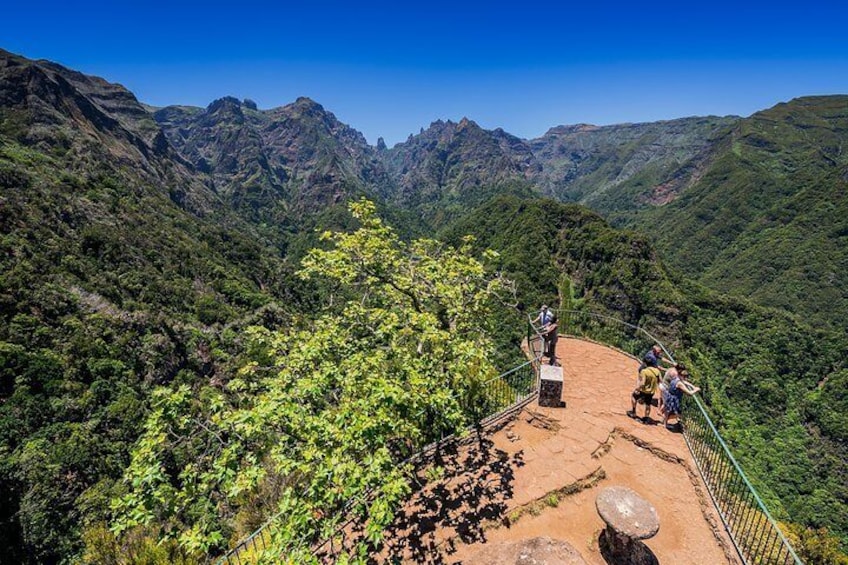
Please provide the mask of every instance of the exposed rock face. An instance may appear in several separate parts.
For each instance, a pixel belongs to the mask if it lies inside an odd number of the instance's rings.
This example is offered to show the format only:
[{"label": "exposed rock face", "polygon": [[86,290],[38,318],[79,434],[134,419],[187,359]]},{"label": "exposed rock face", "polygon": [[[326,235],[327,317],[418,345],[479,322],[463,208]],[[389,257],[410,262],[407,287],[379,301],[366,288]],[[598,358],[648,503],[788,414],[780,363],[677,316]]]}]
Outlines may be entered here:
[{"label": "exposed rock face", "polygon": [[665,122],[598,127],[585,124],[555,127],[538,140],[524,141],[499,129],[490,131],[465,118],[456,123],[440,120],[395,148],[369,146],[364,137],[313,101],[303,97],[288,105],[270,110],[258,110],[255,102],[227,97],[214,101],[206,109],[178,106],[155,109],[146,108],[124,87],[44,61],[32,61],[0,51],[0,102],[9,123],[25,123],[21,133],[29,143],[59,151],[75,150],[82,157],[96,153],[114,163],[136,168],[158,181],[167,181],[175,200],[202,213],[218,205],[216,192],[235,208],[255,219],[279,221],[314,211],[359,193],[385,199],[419,212],[437,223],[500,192],[537,192],[587,204],[603,212],[665,205],[700,177],[709,160],[709,147],[736,118],[690,118]]},{"label": "exposed rock face", "polygon": [[173,200],[197,213],[207,212],[218,198],[201,180],[193,177],[190,170],[168,142],[148,111],[122,86],[76,72],[46,61],[34,61],[0,50],[0,115],[5,133],[25,144],[63,158],[72,169],[89,174],[93,172],[128,179],[139,178],[168,190]]},{"label": "exposed rock face", "polygon": [[391,200],[400,206],[414,209],[436,226],[442,225],[453,217],[460,215],[470,208],[487,200],[496,194],[505,192],[529,195],[533,193],[529,180],[539,168],[528,145],[524,141],[501,130],[487,131],[465,117],[457,123],[437,120],[429,128],[380,154],[398,189]]},{"label": "exposed rock face", "polygon": [[505,542],[491,545],[486,547],[466,562],[469,565],[583,565],[587,563],[576,549],[567,542],[544,537],[538,537],[525,540]]},{"label": "exposed rock face", "polygon": [[362,134],[342,123],[320,105],[307,98],[301,98],[286,106],[265,111],[257,110],[255,104],[243,103],[231,96],[214,101],[205,109],[172,106],[158,110],[154,116],[171,141],[198,169],[211,175],[217,188],[236,208],[248,210],[260,216],[277,207],[294,211],[314,211],[358,193],[381,196],[389,190],[390,182],[383,166],[377,158],[377,151],[368,145]]},{"label": "exposed rock face", "polygon": [[674,199],[680,191],[698,179],[708,161],[709,151],[715,139],[728,131],[738,118],[705,117],[639,124],[626,124],[601,127],[585,124],[554,127],[538,140],[522,140],[499,129],[488,132],[465,118],[459,123],[436,121],[426,130],[384,153],[388,169],[398,184],[397,203],[418,206],[441,201],[445,196],[467,194],[475,195],[475,189],[485,186],[491,188],[508,181],[533,183],[536,191],[563,200],[585,203],[603,212],[662,205]]},{"label": "exposed rock face", "polygon": [[488,131],[464,117],[460,122],[434,121],[428,129],[383,153],[388,171],[396,181],[398,188],[393,198],[398,204],[419,208],[431,214],[447,202],[460,202],[466,205],[472,205],[494,194],[498,186],[511,181],[525,182],[541,170],[527,144],[502,130]]}]

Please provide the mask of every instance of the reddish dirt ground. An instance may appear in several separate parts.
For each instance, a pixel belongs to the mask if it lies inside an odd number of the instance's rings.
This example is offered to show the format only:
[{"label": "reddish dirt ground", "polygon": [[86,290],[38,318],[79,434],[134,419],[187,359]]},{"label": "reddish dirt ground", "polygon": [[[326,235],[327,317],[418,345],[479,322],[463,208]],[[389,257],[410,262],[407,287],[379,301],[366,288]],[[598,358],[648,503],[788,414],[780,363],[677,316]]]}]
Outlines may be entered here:
[{"label": "reddish dirt ground", "polygon": [[490,544],[544,536],[570,543],[589,564],[605,564],[598,548],[598,537],[604,525],[595,508],[595,498],[604,486],[628,486],[652,504],[659,515],[660,529],[656,536],[644,542],[660,562],[677,565],[737,563],[735,555],[698,475],[682,435],[659,425],[657,408],[652,409],[657,425],[649,425],[627,417],[638,361],[610,347],[575,339],[560,338],[557,353],[563,365],[565,408],[546,408],[531,404],[513,419],[479,438],[470,438],[456,448],[446,450],[439,465],[442,478],[416,494],[398,520],[384,559],[409,563],[476,563],[475,555]]}]

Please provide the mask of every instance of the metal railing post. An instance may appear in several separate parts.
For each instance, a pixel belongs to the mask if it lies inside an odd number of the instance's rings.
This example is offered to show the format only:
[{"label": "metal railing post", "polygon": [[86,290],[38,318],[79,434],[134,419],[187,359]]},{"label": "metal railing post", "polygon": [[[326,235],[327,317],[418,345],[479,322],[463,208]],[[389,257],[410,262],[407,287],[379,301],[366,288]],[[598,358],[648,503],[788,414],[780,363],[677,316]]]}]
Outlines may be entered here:
[{"label": "metal railing post", "polygon": [[[683,417],[684,438],[709,494],[742,561],[747,564],[773,563],[803,565],[801,561],[734,457],[709,416],[705,407],[698,397],[693,396]],[[633,349],[639,346],[639,335],[645,340],[646,348],[653,344],[659,345],[667,358],[674,363],[674,358],[663,343],[643,328],[613,317],[592,312],[576,310],[561,310],[560,317],[566,316],[573,325],[573,335],[581,334],[601,342],[609,343],[611,336],[622,341],[610,345]],[[628,339],[627,335],[603,330],[603,324],[633,331],[633,339]],[[781,558],[775,562],[774,554]],[[628,351],[638,355],[638,351]]]},{"label": "metal railing post", "polygon": [[[684,439],[719,515],[740,558],[747,564],[774,563],[780,565],[804,565],[801,561],[735,459],[713,423],[699,397],[693,396],[683,414]],[[474,418],[476,427],[489,422],[522,406],[538,394],[542,351],[535,348],[544,342],[542,335],[532,324],[528,315],[527,348],[530,360],[479,385],[479,398],[461,398],[460,403],[469,414],[474,409],[469,400],[490,414]],[[662,342],[643,328],[606,315],[576,310],[560,310],[560,316],[564,327],[574,335],[582,334],[591,339],[630,349],[629,353],[638,355],[637,347],[659,344],[668,359],[674,362],[674,358]],[[268,549],[263,535],[277,517],[276,515],[217,561],[217,565],[232,564],[234,557],[241,564],[241,552],[250,544],[255,552],[258,548],[255,536],[262,536],[263,551]],[[406,461],[411,461],[453,437],[449,436],[422,448]]]},{"label": "metal railing post", "polygon": [[[529,360],[480,384],[480,398],[460,398],[459,403],[468,414],[483,401],[488,413],[475,418],[469,429],[479,427],[485,422],[490,422],[523,406],[534,398],[538,393],[539,364],[543,353],[534,351],[534,343],[542,337],[530,323],[528,318],[527,341]],[[263,537],[281,514],[275,514],[249,536],[241,541],[234,547],[215,561],[216,565],[232,565],[236,559],[242,565],[242,552],[252,548],[256,552],[256,536],[262,537],[263,551],[268,550]],[[442,444],[453,439],[453,435],[446,436],[442,435],[436,442],[422,447],[404,462],[408,462],[420,457],[434,448],[438,449]],[[320,549],[328,540],[324,540],[316,549]],[[476,400],[474,407],[468,403],[472,400]],[[494,405],[489,409],[489,403]]]}]

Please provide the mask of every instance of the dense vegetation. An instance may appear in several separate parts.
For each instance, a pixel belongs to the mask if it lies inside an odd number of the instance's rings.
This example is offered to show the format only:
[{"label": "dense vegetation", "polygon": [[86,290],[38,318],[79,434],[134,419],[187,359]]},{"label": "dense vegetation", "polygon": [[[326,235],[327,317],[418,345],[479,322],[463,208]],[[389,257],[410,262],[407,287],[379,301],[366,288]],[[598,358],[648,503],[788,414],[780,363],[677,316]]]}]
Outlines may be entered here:
[{"label": "dense vegetation", "polygon": [[[233,533],[233,516],[275,508],[281,512],[265,559],[295,563],[317,562],[310,549],[313,543],[346,522],[349,501],[357,501],[350,510],[367,524],[363,542],[349,549],[349,558],[359,563],[371,547],[379,547],[384,532],[408,491],[412,465],[403,461],[418,447],[468,425],[462,402],[480,382],[495,375],[490,311],[511,296],[508,284],[470,256],[468,245],[456,250],[429,239],[405,244],[375,216],[373,204],[364,201],[350,205],[361,227],[354,232],[331,235],[333,248],[312,250],[304,260],[301,276],[330,282],[324,309],[284,330],[253,328],[252,360],[220,390],[202,382],[154,391],[154,407],[126,474],[126,492],[116,501],[114,529],[118,534],[139,526],[153,529],[155,539],[176,539],[186,553],[202,555],[222,548]],[[89,557],[98,562],[116,551],[116,543]]]},{"label": "dense vegetation", "polygon": [[848,96],[801,98],[756,114],[742,121],[715,146],[701,178],[671,203],[638,217],[633,225],[653,235],[660,250],[669,262],[711,287],[803,315],[812,325],[843,329],[848,321],[848,238],[848,154],[844,149],[848,127]]},{"label": "dense vegetation", "polygon": [[235,219],[224,216],[202,220],[180,209],[163,190],[142,182],[134,172],[107,165],[76,174],[65,157],[34,150],[8,137],[0,137],[0,183],[3,187],[0,214],[0,494],[0,562],[55,562],[78,553],[81,547],[79,533],[88,521],[105,515],[114,480],[120,478],[148,407],[149,389],[156,384],[216,380],[227,374],[230,354],[239,351],[240,327],[257,320],[285,321],[291,306],[300,300],[285,263]]},{"label": "dense vegetation", "polygon": [[673,345],[678,356],[692,366],[724,436],[778,516],[814,528],[825,528],[845,540],[848,530],[848,392],[844,362],[848,354],[848,342],[842,334],[830,334],[812,329],[783,311],[763,308],[740,299],[728,298],[668,273],[642,235],[614,230],[598,216],[582,208],[544,200],[531,201],[504,197],[491,201],[445,233],[449,239],[465,232],[475,235],[479,245],[498,251],[505,275],[515,279],[525,303],[574,299],[563,295],[563,274],[569,282],[570,292],[586,306],[647,327]]},{"label": "dense vegetation", "polygon": [[[164,109],[153,116],[119,85],[0,51],[0,549],[0,563],[132,562],[191,563],[202,550],[216,551],[286,505],[295,538],[277,540],[279,548],[300,551],[344,497],[375,485],[386,489],[379,505],[360,508],[373,519],[371,545],[405,489],[403,476],[385,467],[406,452],[440,426],[411,417],[411,409],[437,405],[448,417],[445,430],[462,420],[447,391],[463,391],[466,376],[509,365],[514,349],[518,316],[512,308],[495,308],[482,293],[478,306],[457,314],[455,302],[490,282],[495,269],[514,280],[524,307],[558,301],[601,310],[652,328],[692,365],[723,433],[777,514],[796,523],[791,528],[812,562],[827,561],[848,538],[848,338],[816,328],[839,327],[845,321],[846,219],[845,97],[803,99],[742,120],[705,119],[595,130],[559,129],[534,149],[502,131],[486,132],[472,122],[440,123],[396,150],[377,150],[311,100],[264,113],[249,103],[226,98],[203,109]],[[531,198],[539,188],[528,181],[567,170],[586,176],[578,194],[644,233],[615,231],[596,214],[578,206]],[[769,309],[717,294],[664,267],[650,242],[654,237],[672,264],[709,284],[780,308]],[[352,218],[344,203],[361,194],[386,197],[376,209],[398,232],[377,221],[367,204]],[[605,148],[611,159],[567,149],[585,133]],[[357,467],[365,440],[381,447],[371,466]],[[403,243],[438,228],[453,250],[429,240]],[[616,191],[589,196],[590,185],[621,178]],[[287,443],[295,423],[311,431],[304,444]],[[652,212],[635,211],[661,202],[670,186],[677,200]],[[469,256],[496,249],[488,271]],[[346,230],[331,243],[320,238],[325,229]],[[655,161],[639,140],[664,148]],[[332,403],[316,392],[324,387],[342,395]],[[310,487],[310,497],[292,496],[293,486]],[[407,397],[422,387],[442,394]]]},{"label": "dense vegetation", "polygon": [[495,186],[529,184],[526,194],[545,195],[591,207],[617,226],[626,226],[649,235],[669,263],[712,288],[800,314],[816,327],[841,328],[848,319],[845,272],[848,266],[845,198],[848,187],[848,154],[844,150],[848,128],[848,96],[823,96],[801,98],[743,118],[702,117],[643,124],[557,126],[536,140],[519,140],[500,130],[484,130],[471,121],[433,123],[427,130],[380,154],[396,187],[391,197],[395,203],[420,211],[438,227],[457,217],[456,210],[480,204]]}]

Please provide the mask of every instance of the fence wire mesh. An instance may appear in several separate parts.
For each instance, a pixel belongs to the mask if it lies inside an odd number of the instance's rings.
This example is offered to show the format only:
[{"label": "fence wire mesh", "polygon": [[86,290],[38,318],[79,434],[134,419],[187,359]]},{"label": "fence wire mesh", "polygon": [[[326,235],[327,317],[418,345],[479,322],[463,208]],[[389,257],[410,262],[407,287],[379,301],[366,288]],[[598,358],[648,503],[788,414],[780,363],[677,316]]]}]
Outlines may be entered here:
[{"label": "fence wire mesh", "polygon": [[[803,564],[735,459],[710,418],[707,408],[697,395],[691,397],[684,395],[685,399],[682,420],[684,437],[700,474],[742,561],[752,565],[778,565]],[[559,325],[561,332],[613,346],[640,359],[656,343],[662,348],[666,358],[674,362],[674,358],[663,343],[644,329],[613,317],[585,311],[564,310],[559,312]]]},{"label": "fence wire mesh", "polygon": [[[534,399],[538,391],[538,375],[541,356],[543,339],[537,328],[528,325],[527,340],[522,344],[529,360],[513,368],[490,379],[471,386],[460,399],[460,403],[473,426],[485,426],[518,409]],[[216,565],[245,565],[262,562],[269,557],[267,553],[267,546],[276,517],[273,517],[215,561]],[[406,461],[414,460],[421,457],[443,443],[451,440],[454,436],[448,435],[423,447]],[[315,547],[321,548],[327,542],[322,542]]]},{"label": "fence wire mesh", "polygon": [[[763,502],[741,469],[713,423],[702,401],[695,396],[686,398],[682,420],[684,437],[700,474],[742,561],[751,565],[803,565]],[[483,425],[527,403],[538,393],[539,366],[543,350],[542,329],[528,324],[527,338],[523,345],[529,361],[472,388],[461,401],[471,421]],[[673,362],[674,358],[663,343],[643,328],[612,317],[586,311],[562,310],[558,312],[560,333],[591,340],[612,346],[639,359],[654,344],[660,345],[666,357]],[[272,519],[216,561],[220,565],[257,563],[266,551]],[[423,448],[416,456],[431,449],[437,442]]]}]

